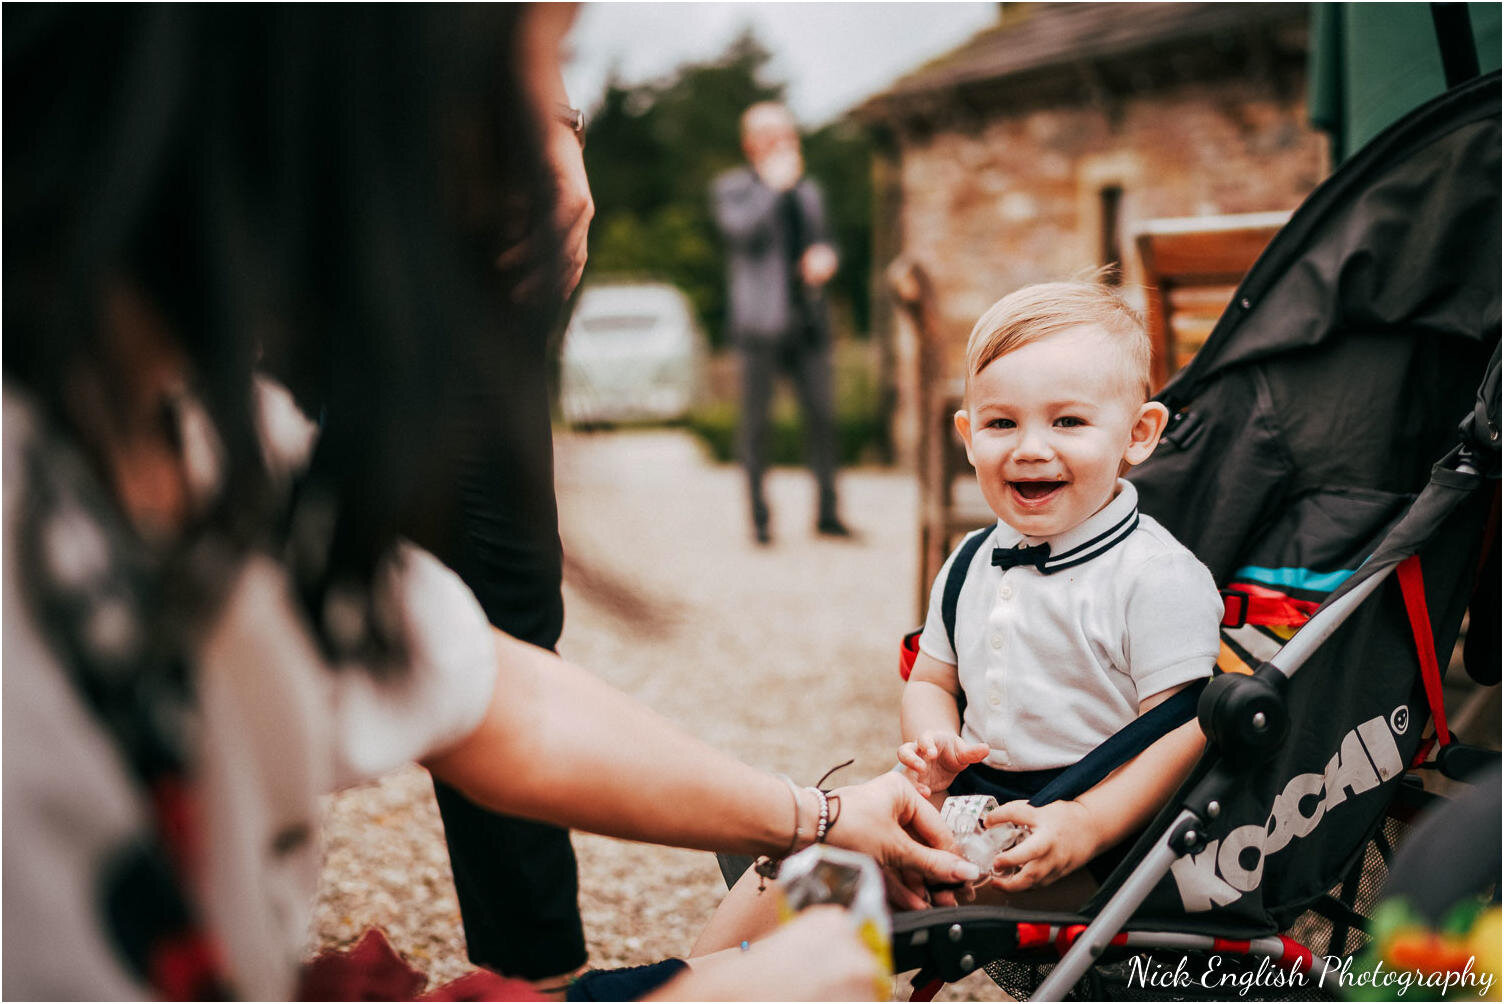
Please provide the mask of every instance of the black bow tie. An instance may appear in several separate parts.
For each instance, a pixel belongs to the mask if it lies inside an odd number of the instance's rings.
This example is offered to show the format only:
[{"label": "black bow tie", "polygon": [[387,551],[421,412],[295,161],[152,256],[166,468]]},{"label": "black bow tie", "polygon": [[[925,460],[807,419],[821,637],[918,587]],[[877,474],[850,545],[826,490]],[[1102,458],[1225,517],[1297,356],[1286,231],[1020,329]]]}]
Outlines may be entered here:
[{"label": "black bow tie", "polygon": [[1047,542],[1028,547],[994,548],[992,554],[992,565],[1001,567],[1004,571],[1019,566],[1032,565],[1041,573],[1045,572],[1045,565],[1050,556],[1050,546]]}]

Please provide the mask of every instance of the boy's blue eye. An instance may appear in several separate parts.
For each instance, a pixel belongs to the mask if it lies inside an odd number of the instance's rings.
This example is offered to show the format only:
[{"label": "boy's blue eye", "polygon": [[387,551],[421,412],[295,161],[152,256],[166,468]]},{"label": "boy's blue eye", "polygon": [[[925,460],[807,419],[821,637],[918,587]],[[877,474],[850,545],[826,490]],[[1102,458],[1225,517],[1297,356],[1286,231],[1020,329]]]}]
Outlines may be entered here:
[{"label": "boy's blue eye", "polygon": [[987,424],[988,428],[1005,429],[1012,429],[1015,425],[1013,420],[1005,418],[995,418],[990,420]]},{"label": "boy's blue eye", "polygon": [[1056,419],[1055,425],[1066,428],[1073,428],[1083,426],[1086,424],[1084,420],[1078,417],[1072,416],[1064,416]]}]

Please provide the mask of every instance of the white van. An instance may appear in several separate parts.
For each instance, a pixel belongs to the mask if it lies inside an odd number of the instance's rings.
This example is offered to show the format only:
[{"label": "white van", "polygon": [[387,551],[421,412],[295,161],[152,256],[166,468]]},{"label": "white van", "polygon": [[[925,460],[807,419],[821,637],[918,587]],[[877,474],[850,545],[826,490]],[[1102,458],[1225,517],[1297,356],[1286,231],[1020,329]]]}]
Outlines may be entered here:
[{"label": "white van", "polygon": [[593,284],[582,291],[564,336],[561,359],[561,409],[565,420],[572,424],[670,420],[684,417],[700,399],[705,385],[706,343],[688,299],[678,288],[666,283]]}]

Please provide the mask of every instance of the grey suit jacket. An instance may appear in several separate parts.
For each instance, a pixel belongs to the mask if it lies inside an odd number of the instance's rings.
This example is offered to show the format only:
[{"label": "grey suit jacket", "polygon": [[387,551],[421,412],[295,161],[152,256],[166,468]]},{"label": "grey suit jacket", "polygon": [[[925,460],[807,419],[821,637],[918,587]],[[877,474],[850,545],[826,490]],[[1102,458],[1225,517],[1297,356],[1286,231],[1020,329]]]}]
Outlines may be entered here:
[{"label": "grey suit jacket", "polygon": [[[719,175],[712,184],[712,201],[715,219],[725,245],[728,277],[728,328],[732,341],[776,340],[789,331],[797,316],[790,301],[792,287],[785,247],[788,237],[778,206],[779,193],[763,184],[749,167],[741,167]],[[794,188],[802,210],[808,243],[831,243],[820,188],[806,175]],[[823,290],[799,284],[806,301],[807,314],[821,343],[828,341],[829,323]]]}]

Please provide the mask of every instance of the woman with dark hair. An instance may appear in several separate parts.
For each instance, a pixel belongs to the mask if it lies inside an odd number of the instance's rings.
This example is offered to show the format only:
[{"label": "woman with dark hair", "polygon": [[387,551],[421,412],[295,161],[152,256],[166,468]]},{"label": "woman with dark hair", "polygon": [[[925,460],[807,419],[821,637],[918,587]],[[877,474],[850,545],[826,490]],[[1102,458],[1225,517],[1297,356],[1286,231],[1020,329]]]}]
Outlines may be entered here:
[{"label": "woman with dark hair", "polygon": [[[453,474],[436,443],[468,420],[445,382],[458,366],[497,367],[495,319],[521,280],[494,273],[498,249],[550,237],[551,200],[534,128],[511,71],[518,7],[16,7],[5,12],[4,820],[5,996],[47,998],[287,998],[294,989],[317,864],[318,795],[415,758],[481,806],[627,838],[774,855],[816,840],[821,797],[716,753],[553,654],[492,630],[470,592],[431,556],[397,540],[402,527],[441,533],[444,510],[430,494]],[[667,998],[828,996],[870,986],[872,960],[840,922],[813,916],[776,941],[678,977],[659,991]],[[915,841],[946,843],[938,817],[896,776],[841,790],[829,840],[947,882],[968,876],[971,865]],[[252,374],[258,356],[322,422],[317,442],[285,392]]]}]

